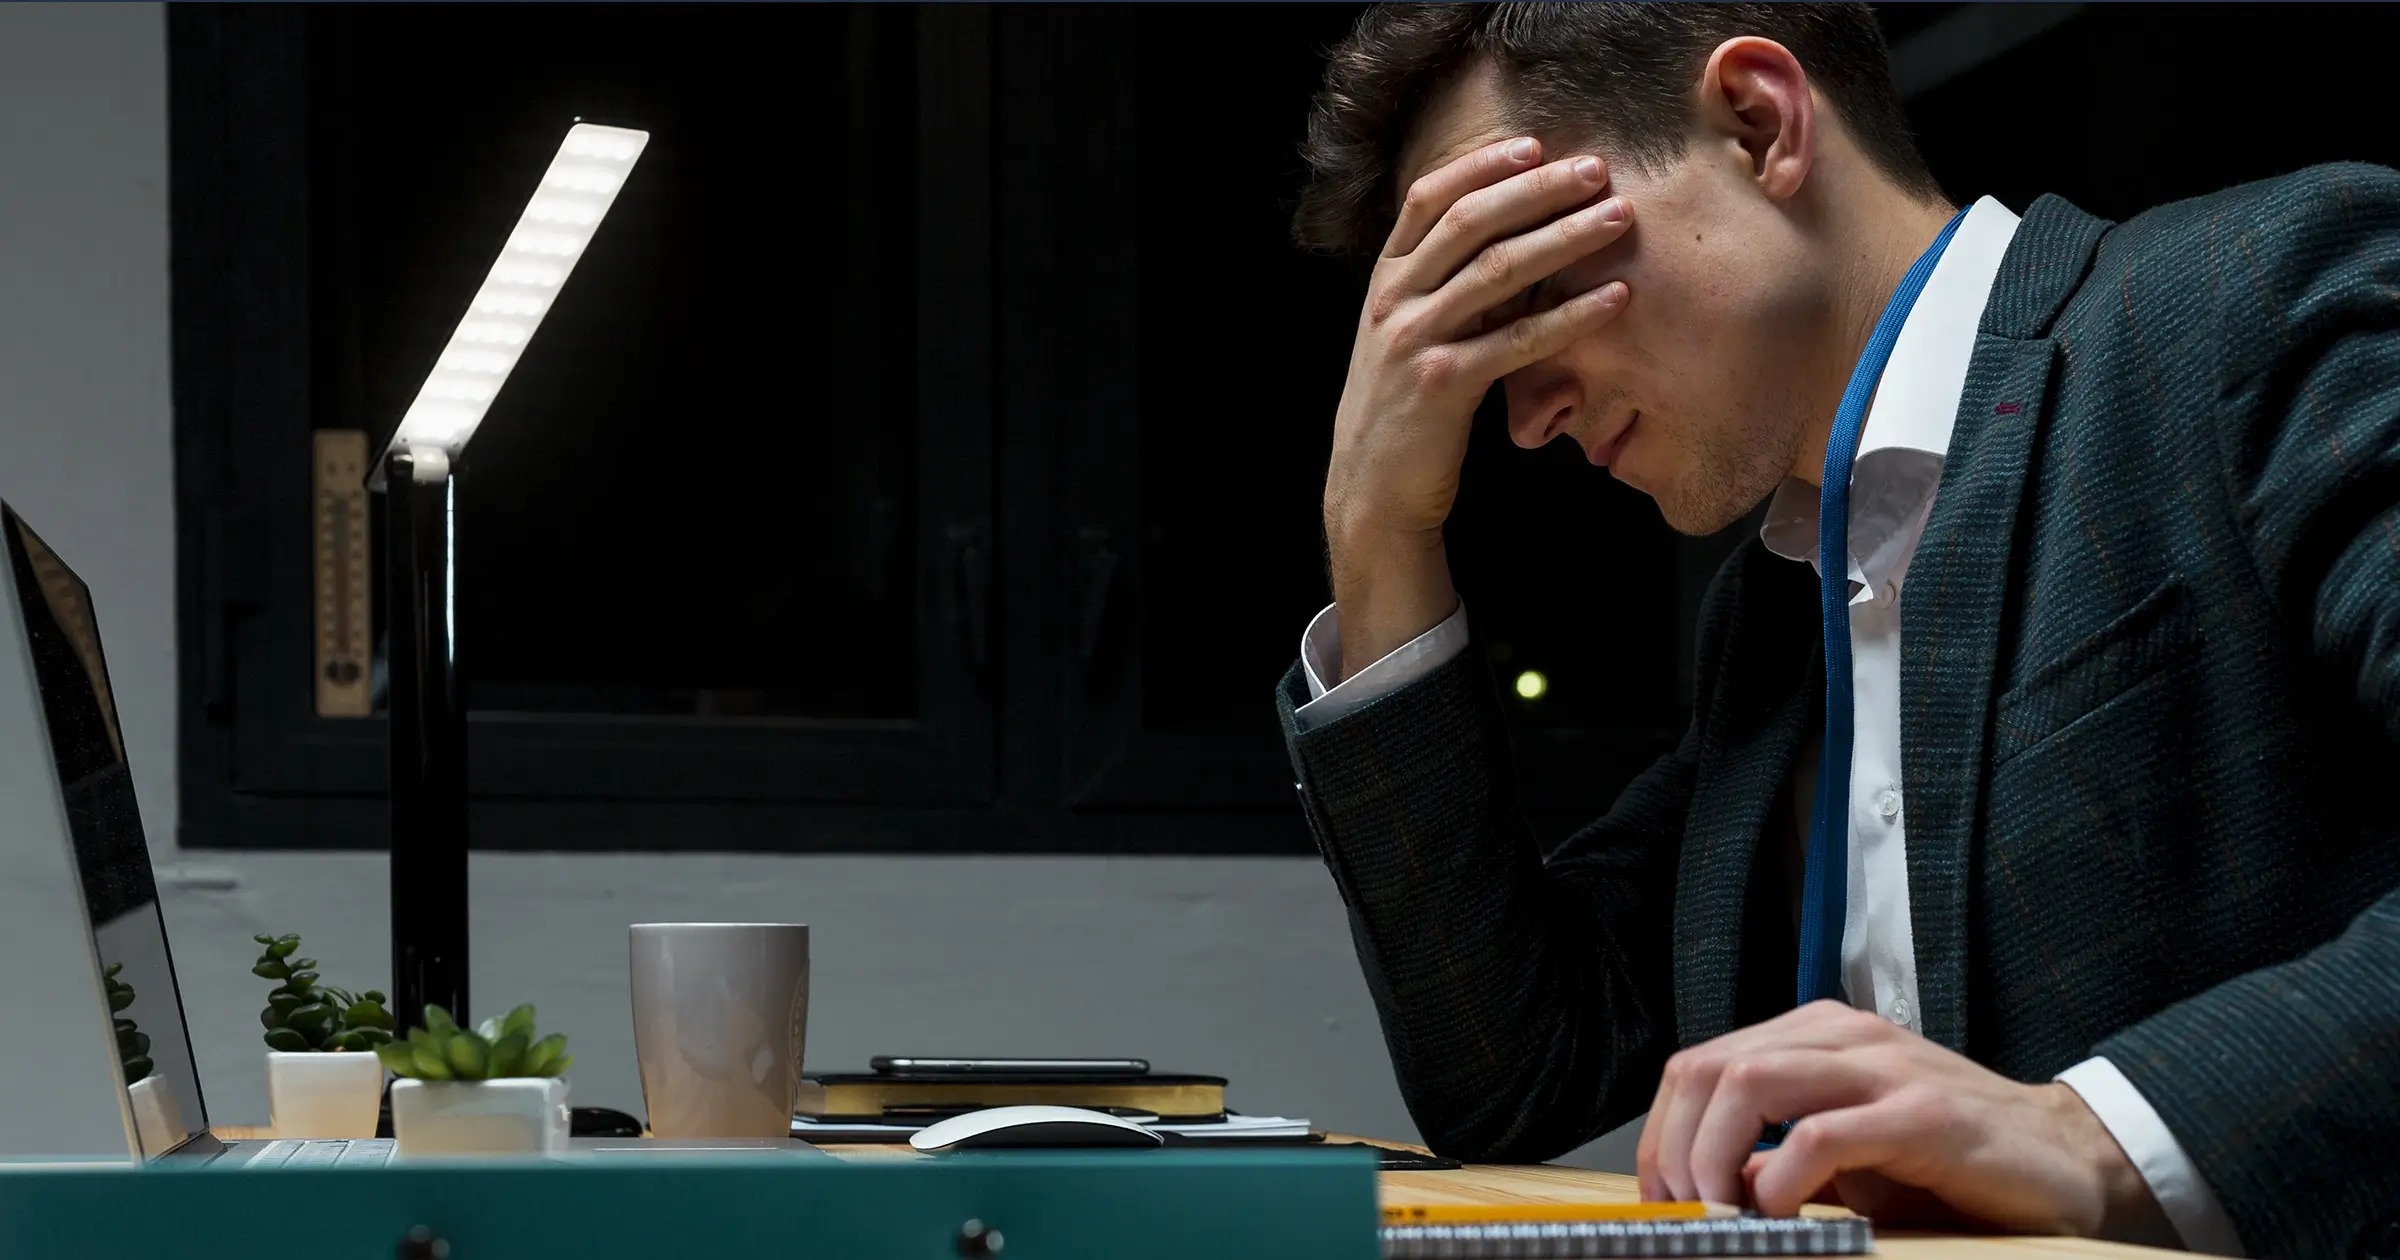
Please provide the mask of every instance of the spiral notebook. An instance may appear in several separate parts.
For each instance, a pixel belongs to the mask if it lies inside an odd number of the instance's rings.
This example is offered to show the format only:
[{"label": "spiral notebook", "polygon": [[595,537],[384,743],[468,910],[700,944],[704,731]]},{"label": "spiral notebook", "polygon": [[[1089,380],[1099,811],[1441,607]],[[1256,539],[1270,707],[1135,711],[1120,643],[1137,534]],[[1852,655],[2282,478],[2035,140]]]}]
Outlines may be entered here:
[{"label": "spiral notebook", "polygon": [[1873,1252],[1872,1226],[1864,1218],[1773,1218],[1743,1216],[1672,1220],[1617,1220],[1472,1224],[1389,1225],[1381,1229],[1382,1255],[1388,1260],[1479,1260],[1484,1257],[1567,1258],[1678,1256],[1861,1255]]}]

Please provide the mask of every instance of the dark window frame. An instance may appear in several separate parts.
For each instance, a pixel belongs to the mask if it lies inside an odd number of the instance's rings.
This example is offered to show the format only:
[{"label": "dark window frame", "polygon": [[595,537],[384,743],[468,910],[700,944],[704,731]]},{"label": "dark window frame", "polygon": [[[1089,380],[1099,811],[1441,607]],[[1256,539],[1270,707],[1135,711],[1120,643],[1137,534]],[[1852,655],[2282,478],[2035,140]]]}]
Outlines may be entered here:
[{"label": "dark window frame", "polygon": [[[304,11],[267,6],[181,6],[170,13],[170,124],[176,431],[183,839],[195,847],[381,847],[388,748],[382,719],[318,719],[304,685],[310,654],[308,618],[287,613],[311,604],[307,531],[276,524],[306,519],[311,362],[308,233],[307,37]],[[991,558],[990,85],[988,10],[934,5],[919,12],[918,176],[928,190],[919,214],[918,416],[924,451],[918,462],[918,717],[907,721],[705,720],[510,713],[471,714],[470,780],[478,847],[873,849],[983,846],[964,818],[996,792],[990,657],[974,658],[970,587]]]}]

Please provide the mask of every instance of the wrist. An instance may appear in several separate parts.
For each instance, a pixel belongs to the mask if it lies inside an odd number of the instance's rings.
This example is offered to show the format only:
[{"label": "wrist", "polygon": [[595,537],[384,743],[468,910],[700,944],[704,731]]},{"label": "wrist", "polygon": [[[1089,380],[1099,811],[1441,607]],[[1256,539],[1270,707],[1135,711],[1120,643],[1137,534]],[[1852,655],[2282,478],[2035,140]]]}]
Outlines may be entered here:
[{"label": "wrist", "polygon": [[1457,610],[1458,600],[1447,567],[1446,550],[1439,531],[1421,532],[1401,530],[1355,532],[1329,536],[1332,595],[1340,615],[1341,660],[1337,684],[1435,627]]},{"label": "wrist", "polygon": [[2097,1191],[2096,1218],[2085,1221],[2077,1232],[2104,1239],[2180,1249],[2181,1237],[2164,1213],[2145,1177],[2082,1096],[2068,1084],[2053,1082],[2039,1087],[2062,1123],[2067,1142],[2082,1159],[2090,1185]]},{"label": "wrist", "polygon": [[1336,487],[1330,481],[1321,504],[1321,521],[1329,544],[1338,549],[1346,546],[1369,551],[1438,545],[1447,517],[1446,503],[1438,511],[1430,505],[1411,502],[1408,496],[1350,486]]},{"label": "wrist", "polygon": [[1325,523],[1330,578],[1338,598],[1345,588],[1357,591],[1383,584],[1386,579],[1422,573],[1430,563],[1442,565],[1446,573],[1445,545],[1441,527],[1394,523],[1386,517],[1361,513],[1338,517],[1329,511]]}]

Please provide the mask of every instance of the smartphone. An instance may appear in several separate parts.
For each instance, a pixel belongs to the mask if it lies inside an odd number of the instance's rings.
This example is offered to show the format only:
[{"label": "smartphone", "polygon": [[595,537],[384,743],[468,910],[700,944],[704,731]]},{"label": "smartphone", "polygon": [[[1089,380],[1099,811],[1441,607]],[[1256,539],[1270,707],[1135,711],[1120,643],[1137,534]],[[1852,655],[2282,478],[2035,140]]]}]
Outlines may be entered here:
[{"label": "smartphone", "polygon": [[939,1058],[884,1056],[871,1057],[870,1066],[875,1073],[888,1075],[966,1074],[1067,1075],[1115,1076],[1147,1074],[1150,1066],[1147,1060],[1131,1058],[1097,1059],[1025,1058]]}]

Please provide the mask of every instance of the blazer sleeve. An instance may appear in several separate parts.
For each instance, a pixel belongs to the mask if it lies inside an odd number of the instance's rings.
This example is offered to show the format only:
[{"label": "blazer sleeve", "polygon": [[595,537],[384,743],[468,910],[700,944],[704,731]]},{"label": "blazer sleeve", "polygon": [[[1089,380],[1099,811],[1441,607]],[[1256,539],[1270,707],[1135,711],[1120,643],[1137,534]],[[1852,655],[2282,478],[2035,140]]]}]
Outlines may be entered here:
[{"label": "blazer sleeve", "polygon": [[[2351,712],[2355,735],[2400,753],[2400,175],[2380,167],[2328,167],[2283,184],[2257,215],[2211,229],[2211,291],[2220,313],[2220,395],[2228,403],[2218,459],[2264,595],[2305,640],[2312,671],[2289,685],[2323,689]],[[2387,888],[2334,939],[2290,961],[2241,976],[2166,1009],[2097,1047],[2138,1087],[2195,1160],[2254,1254],[2339,1255],[2380,1219],[2400,1216],[2400,1161],[2392,1153],[2400,1122],[2400,892]],[[2400,809],[2387,785],[2351,784],[2373,843],[2400,844]]]},{"label": "blazer sleeve", "polygon": [[1335,721],[1300,731],[1291,714],[1309,696],[1298,666],[1285,676],[1278,698],[1304,809],[1347,905],[1356,944],[1410,1114],[1433,1151],[1479,1161],[1528,1162],[1557,1157],[1644,1111],[1674,1040],[1669,948],[1676,857],[1694,779],[1692,737],[1632,781],[1611,812],[1543,859],[1519,805],[1504,714],[1485,655],[1473,644],[1430,675]]}]

